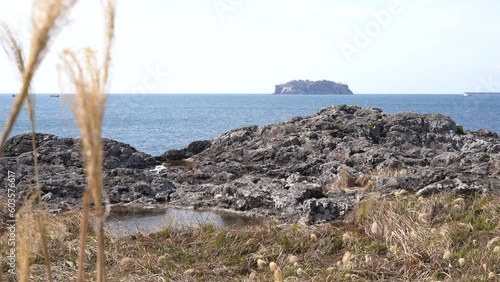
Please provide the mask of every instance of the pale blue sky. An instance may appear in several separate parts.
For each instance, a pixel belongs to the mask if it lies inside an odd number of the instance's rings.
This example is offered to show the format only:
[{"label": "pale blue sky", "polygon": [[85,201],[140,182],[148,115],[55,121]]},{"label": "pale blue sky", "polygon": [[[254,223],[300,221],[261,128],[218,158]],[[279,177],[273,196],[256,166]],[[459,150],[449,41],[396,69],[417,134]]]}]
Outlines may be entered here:
[{"label": "pale blue sky", "polygon": [[[490,0],[467,1],[463,0],[373,0],[367,1],[323,0],[119,0],[117,6],[116,39],[111,92],[118,93],[142,92],[155,93],[272,93],[275,84],[294,79],[326,79],[347,83],[355,93],[460,93],[466,91],[500,91],[500,1]],[[89,45],[99,49],[102,32],[98,0],[84,0],[71,13],[72,24],[59,34],[35,81],[35,92],[60,92],[56,68],[59,50],[69,47],[77,48]],[[0,17],[18,31],[23,42],[28,44],[30,0],[0,0]],[[0,93],[16,92],[20,87],[3,52],[0,56]]]}]

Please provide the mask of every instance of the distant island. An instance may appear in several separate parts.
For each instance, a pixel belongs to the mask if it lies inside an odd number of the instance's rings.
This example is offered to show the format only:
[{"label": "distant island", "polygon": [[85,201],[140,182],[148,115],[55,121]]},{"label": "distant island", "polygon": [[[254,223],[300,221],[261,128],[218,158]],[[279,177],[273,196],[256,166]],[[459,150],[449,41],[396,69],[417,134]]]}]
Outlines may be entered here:
[{"label": "distant island", "polygon": [[353,93],[346,84],[325,80],[318,81],[302,80],[295,80],[282,84],[276,85],[274,94],[323,94],[352,95]]}]

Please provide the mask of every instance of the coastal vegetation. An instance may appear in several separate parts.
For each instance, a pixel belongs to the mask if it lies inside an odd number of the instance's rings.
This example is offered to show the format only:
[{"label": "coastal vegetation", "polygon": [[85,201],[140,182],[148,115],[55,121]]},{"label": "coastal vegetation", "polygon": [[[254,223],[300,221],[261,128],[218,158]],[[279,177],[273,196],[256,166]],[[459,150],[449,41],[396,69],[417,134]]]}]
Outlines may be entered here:
[{"label": "coastal vegetation", "polygon": [[457,134],[464,135],[466,135],[466,133],[462,125],[457,125]]},{"label": "coastal vegetation", "polygon": [[[311,226],[305,226],[298,224],[280,225],[271,221],[263,221],[244,228],[218,228],[209,224],[194,228],[177,229],[167,225],[159,232],[121,237],[105,236],[106,267],[109,281],[454,281],[497,281],[500,262],[500,198],[496,196],[469,195],[461,196],[447,194],[423,198],[404,193],[396,198],[371,198],[362,202],[344,222]],[[75,210],[67,213],[47,215],[45,223],[54,281],[74,281],[78,265],[79,233],[82,227],[79,222],[82,212]],[[47,281],[47,269],[44,263],[40,233],[26,230],[31,239],[30,243],[34,252],[30,260],[31,281]],[[91,280],[97,270],[94,263],[98,254],[97,233],[88,226],[87,244],[84,281]],[[8,249],[5,238],[7,234],[2,233],[0,249],[2,256],[2,281],[17,281],[6,272],[4,256]],[[275,280],[275,273],[269,269],[273,262],[279,269],[282,280]]]}]

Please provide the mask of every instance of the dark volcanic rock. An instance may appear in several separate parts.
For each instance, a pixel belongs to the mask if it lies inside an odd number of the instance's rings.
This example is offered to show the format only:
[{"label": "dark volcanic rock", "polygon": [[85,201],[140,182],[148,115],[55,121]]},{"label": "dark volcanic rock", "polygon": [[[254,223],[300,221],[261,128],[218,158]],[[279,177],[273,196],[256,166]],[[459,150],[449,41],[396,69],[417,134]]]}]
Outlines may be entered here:
[{"label": "dark volcanic rock", "polygon": [[[261,127],[253,126],[232,130],[210,141],[197,141],[180,150],[171,150],[161,157],[152,157],[125,144],[105,139],[104,184],[111,203],[135,205],[163,204],[198,208],[213,207],[272,217],[291,222],[298,220],[311,223],[342,219],[349,209],[369,193],[380,195],[392,195],[401,189],[421,195],[450,191],[458,193],[498,193],[500,189],[500,139],[496,133],[483,130],[463,134],[449,117],[437,114],[400,113],[393,115],[384,113],[380,109],[341,105],[325,108],[308,117],[292,119],[286,122]],[[65,208],[78,203],[85,184],[78,139],[63,138],[39,133],[36,137],[38,147],[44,200],[54,208]],[[19,196],[26,194],[34,183],[33,155],[29,135],[21,135],[8,140],[5,157],[0,159],[0,180],[6,179],[8,170],[15,171]],[[150,170],[164,158],[182,160],[190,157],[194,165],[193,171],[182,167],[169,167],[158,174]]]},{"label": "dark volcanic rock", "polygon": [[[137,201],[150,203],[165,202],[176,187],[165,179],[168,184],[158,182],[154,176],[154,172],[148,172],[156,164],[155,160],[149,155],[139,151],[128,145],[113,140],[103,139],[104,155],[104,186],[110,198],[111,203],[127,203]],[[40,166],[41,186],[44,201],[48,202],[52,209],[64,209],[78,203],[86,184],[80,151],[81,147],[79,139],[63,138],[48,134],[36,134],[36,139],[38,151],[38,158]],[[5,157],[0,158],[0,179],[2,183],[10,171],[15,172],[18,203],[22,202],[29,192],[35,185],[31,137],[28,133],[10,138],[6,144]],[[0,194],[6,192],[1,189]]]},{"label": "dark volcanic rock", "polygon": [[185,149],[188,155],[191,156],[196,155],[202,152],[211,146],[211,141],[207,140],[203,140],[201,141],[194,141],[189,144]]},{"label": "dark volcanic rock", "polygon": [[189,144],[186,148],[182,149],[172,149],[165,152],[162,156],[164,160],[175,161],[186,159],[190,157],[198,154],[202,152],[211,146],[211,141],[207,140],[202,140],[204,141],[194,141]]},{"label": "dark volcanic rock", "polygon": [[182,160],[188,158],[188,155],[185,149],[173,149],[166,151],[163,156],[166,160],[174,161],[177,160]]}]

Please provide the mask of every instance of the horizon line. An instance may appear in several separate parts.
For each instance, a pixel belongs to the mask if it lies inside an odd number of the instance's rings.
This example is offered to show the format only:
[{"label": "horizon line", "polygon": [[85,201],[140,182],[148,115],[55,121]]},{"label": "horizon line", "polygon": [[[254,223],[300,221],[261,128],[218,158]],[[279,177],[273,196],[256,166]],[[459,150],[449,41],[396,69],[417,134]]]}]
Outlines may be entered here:
[{"label": "horizon line", "polygon": [[[114,92],[112,93],[107,93],[107,95],[265,95],[288,96],[306,95],[331,96],[340,96],[363,95],[461,95],[465,92],[457,93],[451,92],[443,93],[445,92],[437,93],[433,93],[429,92],[425,93],[415,93],[411,92],[399,93],[386,93],[382,92],[376,93],[364,93],[342,94],[286,94],[264,93],[241,92],[213,93],[206,92],[206,93],[189,92],[179,93],[140,93]],[[30,93],[33,95],[75,95],[75,93],[46,92],[41,93]],[[19,94],[13,93],[0,93],[0,95],[17,95]],[[492,93],[498,93],[496,92],[489,92]],[[468,93],[473,93],[472,91]]]}]

